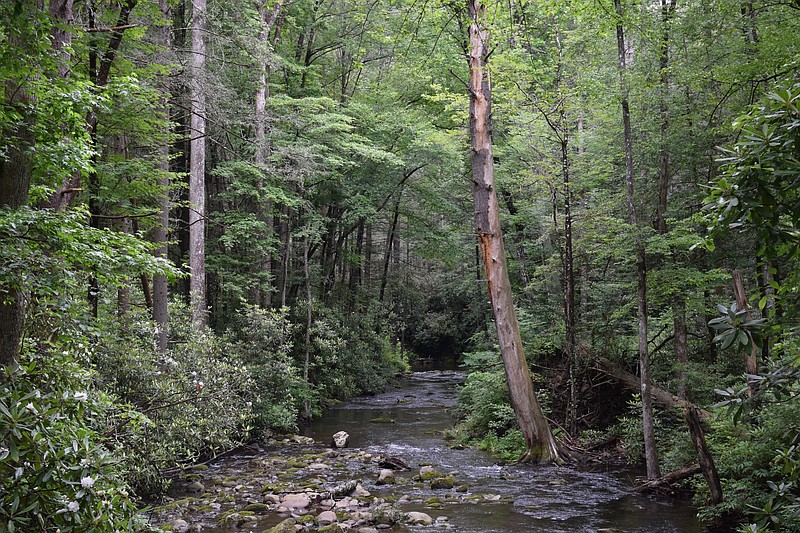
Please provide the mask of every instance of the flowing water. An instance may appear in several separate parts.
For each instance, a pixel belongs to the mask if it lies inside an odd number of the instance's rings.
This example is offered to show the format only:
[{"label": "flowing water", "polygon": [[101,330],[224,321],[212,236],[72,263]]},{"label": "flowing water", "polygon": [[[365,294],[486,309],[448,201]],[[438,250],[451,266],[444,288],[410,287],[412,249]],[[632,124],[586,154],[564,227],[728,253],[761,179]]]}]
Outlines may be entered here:
[{"label": "flowing water", "polygon": [[[450,411],[456,400],[458,385],[464,380],[464,373],[455,371],[415,372],[396,390],[347,402],[329,410],[307,430],[306,434],[321,442],[329,442],[333,433],[343,430],[350,434],[350,446],[362,448],[370,453],[400,457],[413,467],[428,462],[441,472],[453,472],[458,482],[468,485],[469,493],[482,495],[482,499],[448,503],[435,512],[413,503],[399,505],[406,511],[416,510],[448,516],[447,531],[470,532],[596,532],[601,531],[694,533],[704,531],[694,516],[694,510],[687,502],[653,500],[633,492],[630,472],[615,467],[600,471],[582,468],[521,465],[498,465],[487,453],[473,449],[451,449],[440,434],[454,423]],[[417,485],[402,488],[411,503],[422,501],[438,493]],[[372,423],[376,418],[391,419],[393,423]],[[432,528],[409,527],[420,531]]]},{"label": "flowing water", "polygon": [[[343,482],[358,480],[370,494],[360,505],[369,500],[394,502],[403,512],[420,511],[440,519],[428,527],[396,523],[390,532],[543,532],[671,532],[694,533],[703,531],[688,502],[652,500],[633,492],[631,472],[614,467],[603,469],[522,465],[498,465],[487,453],[474,449],[451,449],[441,434],[454,423],[451,413],[464,372],[452,371],[413,372],[397,390],[349,401],[329,410],[306,430],[307,437],[297,437],[262,448],[247,447],[221,458],[202,469],[189,469],[189,475],[176,481],[173,501],[149,511],[147,516],[154,525],[165,524],[177,531],[201,531],[205,533],[263,533],[290,516],[299,519],[315,517],[321,510],[317,503],[293,512],[279,510],[276,502],[265,505],[271,494],[328,492]],[[411,471],[397,472],[398,484],[377,486],[377,456],[388,456],[402,459],[411,466]],[[432,490],[429,484],[412,480],[422,463],[454,477],[459,489]],[[351,434],[347,450],[328,450],[332,435],[342,430]],[[243,512],[260,505],[263,509],[245,520]],[[339,504],[348,505],[345,498],[334,502],[339,510]],[[373,422],[380,417],[385,423]]]}]

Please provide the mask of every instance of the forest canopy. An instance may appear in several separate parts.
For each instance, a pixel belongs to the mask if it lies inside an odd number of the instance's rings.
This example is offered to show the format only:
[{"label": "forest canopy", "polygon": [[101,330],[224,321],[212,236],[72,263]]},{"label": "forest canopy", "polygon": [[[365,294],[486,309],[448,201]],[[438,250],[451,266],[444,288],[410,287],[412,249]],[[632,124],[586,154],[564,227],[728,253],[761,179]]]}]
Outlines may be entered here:
[{"label": "forest canopy", "polygon": [[[720,481],[696,474],[686,480],[705,522],[758,530],[800,531],[799,299],[800,279],[800,2],[721,1],[545,0],[495,3],[328,0],[8,0],[0,6],[0,531],[113,531],[139,528],[136,510],[141,498],[164,494],[171,472],[252,440],[292,431],[337,399],[381,391],[412,365],[445,361],[468,372],[459,405],[458,438],[513,460],[527,450],[510,378],[502,369],[503,335],[497,336],[478,239],[501,234],[525,374],[561,445],[580,450],[615,442],[630,462],[646,464],[650,480],[699,462]],[[476,188],[491,191],[500,226],[489,231],[476,222]],[[483,102],[487,151],[475,144],[478,102]],[[494,172],[491,183],[477,180],[477,161]],[[684,409],[705,414],[693,429]],[[715,464],[704,464],[696,432]]]}]

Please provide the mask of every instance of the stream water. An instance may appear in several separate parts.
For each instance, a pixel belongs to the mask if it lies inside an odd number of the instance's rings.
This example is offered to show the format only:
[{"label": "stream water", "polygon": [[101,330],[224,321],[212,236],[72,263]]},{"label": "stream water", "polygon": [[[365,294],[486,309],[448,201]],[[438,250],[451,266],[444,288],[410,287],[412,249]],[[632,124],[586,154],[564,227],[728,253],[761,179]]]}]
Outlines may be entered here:
[{"label": "stream water", "polygon": [[[247,447],[209,464],[191,468],[175,483],[172,500],[147,512],[150,522],[172,531],[201,531],[205,533],[265,533],[285,519],[306,525],[305,531],[328,531],[319,525],[319,513],[333,508],[342,526],[334,530],[375,533],[383,526],[393,533],[413,532],[543,532],[666,532],[699,533],[703,530],[688,502],[653,500],[632,491],[632,473],[618,467],[586,468],[497,464],[489,454],[476,449],[454,449],[442,438],[442,431],[453,426],[451,411],[465,373],[454,371],[413,372],[397,389],[373,396],[357,398],[328,410],[299,436],[264,447]],[[365,519],[368,527],[360,529],[358,516],[374,516],[378,508],[388,505],[408,518],[410,512],[421,512],[436,520],[431,526],[412,525],[404,518],[385,522]],[[411,471],[396,472],[397,484],[377,485],[378,457],[398,457],[410,465]],[[429,464],[437,471],[454,476],[456,485],[453,489],[431,489],[431,484],[412,480],[422,464]],[[343,483],[360,482],[354,498],[347,496],[324,500]],[[350,435],[348,449],[329,450],[333,433],[344,430]]]},{"label": "stream water", "polygon": [[[520,465],[498,465],[487,453],[474,449],[451,449],[441,436],[441,431],[452,426],[453,420],[449,410],[455,403],[458,385],[464,380],[464,374],[457,371],[415,372],[396,390],[347,402],[329,410],[307,430],[306,434],[321,442],[329,441],[333,433],[342,429],[350,434],[350,445],[371,453],[401,457],[409,464],[429,463],[442,472],[453,471],[458,480],[467,484],[471,493],[500,495],[504,502],[480,501],[448,503],[438,512],[447,516],[450,531],[477,532],[594,532],[601,531],[694,533],[703,531],[690,504],[684,501],[663,501],[650,499],[632,492],[632,473],[617,467],[602,470],[581,468]],[[410,501],[419,501],[435,495],[429,488],[408,488]],[[402,506],[406,510],[430,511],[413,504]],[[369,423],[376,418],[392,419],[393,423]]]}]

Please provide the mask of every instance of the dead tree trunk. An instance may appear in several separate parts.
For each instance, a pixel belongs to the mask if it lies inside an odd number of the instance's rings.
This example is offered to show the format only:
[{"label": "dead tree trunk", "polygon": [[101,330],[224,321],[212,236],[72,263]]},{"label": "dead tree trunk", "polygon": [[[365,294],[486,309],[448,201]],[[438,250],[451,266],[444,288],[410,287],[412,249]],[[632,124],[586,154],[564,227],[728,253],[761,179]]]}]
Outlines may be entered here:
[{"label": "dead tree trunk", "polygon": [[472,173],[475,208],[475,224],[483,260],[486,279],[512,404],[518,422],[526,440],[526,451],[521,460],[531,462],[556,462],[560,460],[555,441],[534,392],[528,367],[524,355],[513,303],[500,224],[497,197],[495,189],[490,119],[491,115],[491,91],[487,61],[489,53],[488,42],[488,32],[484,24],[485,8],[478,0],[468,2],[470,20],[469,30],[470,102],[470,136],[472,144]]},{"label": "dead tree trunk", "polygon": [[[738,310],[749,310],[748,302],[741,272],[735,269],[732,273],[734,293]],[[758,372],[758,365],[757,348],[751,337],[750,342],[750,353],[745,355],[745,370],[748,375],[756,375]],[[749,394],[752,395],[755,391],[756,383],[752,380],[748,379]],[[749,312],[746,317],[749,321]]]},{"label": "dead tree trunk", "polygon": [[687,422],[692,440],[697,453],[699,463],[704,477],[708,484],[710,492],[709,504],[720,504],[723,500],[723,496],[720,479],[714,463],[713,457],[707,447],[697,408],[687,404],[684,410],[684,416]]}]

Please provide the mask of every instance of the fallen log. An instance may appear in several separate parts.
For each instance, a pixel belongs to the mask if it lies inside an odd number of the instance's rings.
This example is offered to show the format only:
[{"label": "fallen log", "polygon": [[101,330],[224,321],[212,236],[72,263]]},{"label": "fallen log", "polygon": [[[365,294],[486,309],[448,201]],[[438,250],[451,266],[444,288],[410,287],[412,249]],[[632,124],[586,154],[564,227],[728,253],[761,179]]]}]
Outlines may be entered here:
[{"label": "fallen log", "polygon": [[[641,383],[639,377],[628,372],[606,358],[600,357],[596,357],[596,361],[600,364],[599,370],[616,380],[627,388],[637,391],[641,391]],[[703,419],[709,418],[711,413],[696,406],[687,400],[678,397],[663,389],[651,384],[652,397],[655,402],[663,406],[684,408],[688,407],[696,409],[699,416]]]},{"label": "fallen log", "polygon": [[670,486],[674,483],[681,480],[701,472],[701,468],[699,464],[694,464],[679,470],[671,472],[659,478],[647,480],[634,489],[638,492],[649,492],[671,487]]}]

